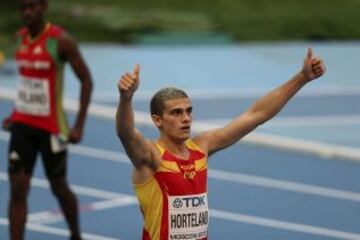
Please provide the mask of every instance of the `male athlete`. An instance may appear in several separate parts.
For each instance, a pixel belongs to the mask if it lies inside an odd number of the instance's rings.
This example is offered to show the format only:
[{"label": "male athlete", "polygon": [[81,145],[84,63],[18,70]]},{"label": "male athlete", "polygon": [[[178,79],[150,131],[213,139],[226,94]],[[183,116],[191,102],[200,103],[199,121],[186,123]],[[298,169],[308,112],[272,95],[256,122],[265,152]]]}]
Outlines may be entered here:
[{"label": "male athlete", "polygon": [[116,116],[117,133],[134,167],[132,179],[137,197],[144,217],[143,240],[184,239],[208,239],[208,219],[209,221],[207,194],[207,158],[212,154],[235,143],[258,126],[275,116],[294,95],[307,83],[323,75],[326,70],[320,58],[313,58],[312,49],[309,49],[301,71],[283,85],[258,100],[247,110],[224,127],[204,132],[192,138],[190,134],[192,119],[192,108],[190,100],[184,91],[174,88],[166,88],[159,91],[151,98],[150,107],[152,120],[160,132],[159,138],[154,141],[145,138],[134,128],[134,117],[132,103],[132,98],[139,84],[139,65],[135,66],[134,72],[124,74],[118,83],[120,98]]},{"label": "male athlete", "polygon": [[[47,6],[47,0],[19,0],[20,11],[25,26],[17,33],[17,49],[15,55],[20,77],[17,97],[12,115],[3,121],[3,128],[11,131],[11,137],[9,146],[8,169],[10,184],[10,199],[8,213],[10,229],[10,239],[15,240],[23,239],[27,213],[27,199],[30,181],[38,152],[41,153],[42,161],[53,193],[57,199],[63,212],[71,233],[70,239],[75,240],[81,239],[79,226],[77,201],[75,196],[71,191],[66,179],[67,143],[78,143],[82,138],[87,110],[92,88],[92,82],[90,74],[81,56],[76,43],[62,28],[45,21],[44,16]],[[66,62],[70,63],[81,84],[80,105],[73,128],[69,129],[64,111],[62,107],[63,85],[63,76],[64,66]]]}]

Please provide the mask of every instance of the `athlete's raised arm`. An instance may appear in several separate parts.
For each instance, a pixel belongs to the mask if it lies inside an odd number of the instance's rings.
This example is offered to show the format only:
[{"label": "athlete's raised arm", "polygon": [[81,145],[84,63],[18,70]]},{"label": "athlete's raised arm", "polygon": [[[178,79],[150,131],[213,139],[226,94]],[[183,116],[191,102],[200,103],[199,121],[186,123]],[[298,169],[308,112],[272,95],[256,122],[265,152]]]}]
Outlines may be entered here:
[{"label": "athlete's raised arm", "polygon": [[259,125],[264,123],[276,115],[297,92],[307,83],[323,75],[325,71],[324,65],[321,59],[317,57],[313,57],[312,49],[309,48],[301,71],[298,73],[285,83],[279,87],[273,90],[258,100],[246,111],[224,127],[206,132],[201,134],[196,137],[196,141],[200,143],[207,150],[209,154],[229,146],[236,142],[253,130]]},{"label": "athlete's raised arm", "polygon": [[140,77],[139,79],[140,71],[139,65],[135,65],[133,73],[125,73],[121,78],[118,83],[118,88],[120,93],[120,97],[116,115],[116,126],[117,134],[121,141],[125,149],[127,154],[135,167],[135,168],[139,168],[146,164],[151,158],[150,143],[147,139],[145,139],[139,131],[135,128],[135,124],[133,108],[132,103],[133,96],[139,85]]}]

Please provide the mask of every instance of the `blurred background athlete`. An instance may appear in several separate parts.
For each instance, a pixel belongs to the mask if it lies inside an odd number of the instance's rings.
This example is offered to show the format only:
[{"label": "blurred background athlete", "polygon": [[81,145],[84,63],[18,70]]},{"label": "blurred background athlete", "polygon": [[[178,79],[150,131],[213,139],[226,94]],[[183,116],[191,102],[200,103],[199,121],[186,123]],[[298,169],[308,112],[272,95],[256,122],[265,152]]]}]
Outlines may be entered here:
[{"label": "blurred background athlete", "polygon": [[[19,72],[19,84],[17,97],[12,115],[3,121],[3,128],[11,131],[8,161],[8,170],[10,181],[10,199],[8,213],[10,229],[10,236],[12,240],[18,240],[23,239],[27,213],[27,199],[30,181],[38,152],[40,151],[47,178],[49,179],[52,192],[57,199],[63,212],[71,233],[70,240],[81,239],[79,224],[77,199],[70,189],[66,179],[67,143],[78,143],[82,138],[86,115],[92,89],[92,80],[88,69],[75,42],[62,28],[45,21],[44,15],[48,5],[47,0],[19,0],[20,11],[25,26],[17,34],[17,48],[15,56]],[[81,84],[80,105],[73,128],[69,128],[62,105],[64,66],[66,62],[70,63]]]}]

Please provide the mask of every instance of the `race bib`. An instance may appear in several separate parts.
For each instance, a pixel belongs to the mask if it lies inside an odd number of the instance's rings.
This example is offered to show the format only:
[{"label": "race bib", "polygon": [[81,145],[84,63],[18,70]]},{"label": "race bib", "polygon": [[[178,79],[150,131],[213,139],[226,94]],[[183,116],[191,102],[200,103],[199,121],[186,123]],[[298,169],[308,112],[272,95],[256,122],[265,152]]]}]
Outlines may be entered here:
[{"label": "race bib", "polygon": [[50,113],[50,104],[49,83],[47,79],[28,78],[22,77],[19,82],[18,95],[15,104],[16,111],[26,114],[38,116],[48,116]]},{"label": "race bib", "polygon": [[209,220],[207,194],[203,192],[203,194],[190,195],[182,196],[168,196],[168,203],[169,217],[168,221],[169,231],[169,240],[179,240],[183,239],[190,240],[194,240],[201,239],[207,237],[208,222]]}]

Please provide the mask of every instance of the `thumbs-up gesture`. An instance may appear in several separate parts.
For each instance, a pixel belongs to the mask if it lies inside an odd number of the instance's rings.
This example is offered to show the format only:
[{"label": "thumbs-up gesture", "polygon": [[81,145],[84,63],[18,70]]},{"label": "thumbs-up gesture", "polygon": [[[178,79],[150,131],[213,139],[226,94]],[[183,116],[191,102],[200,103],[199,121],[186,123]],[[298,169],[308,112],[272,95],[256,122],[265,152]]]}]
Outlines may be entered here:
[{"label": "thumbs-up gesture", "polygon": [[138,64],[136,64],[132,73],[127,72],[127,73],[124,74],[118,82],[118,88],[120,93],[122,97],[129,98],[131,98],[137,89],[139,85],[139,80],[140,68]]},{"label": "thumbs-up gesture", "polygon": [[302,72],[307,80],[310,81],[317,78],[321,76],[325,73],[326,69],[324,65],[322,60],[318,57],[313,57],[313,52],[312,48],[308,48],[308,51],[306,56],[304,60],[303,69],[302,67]]}]

